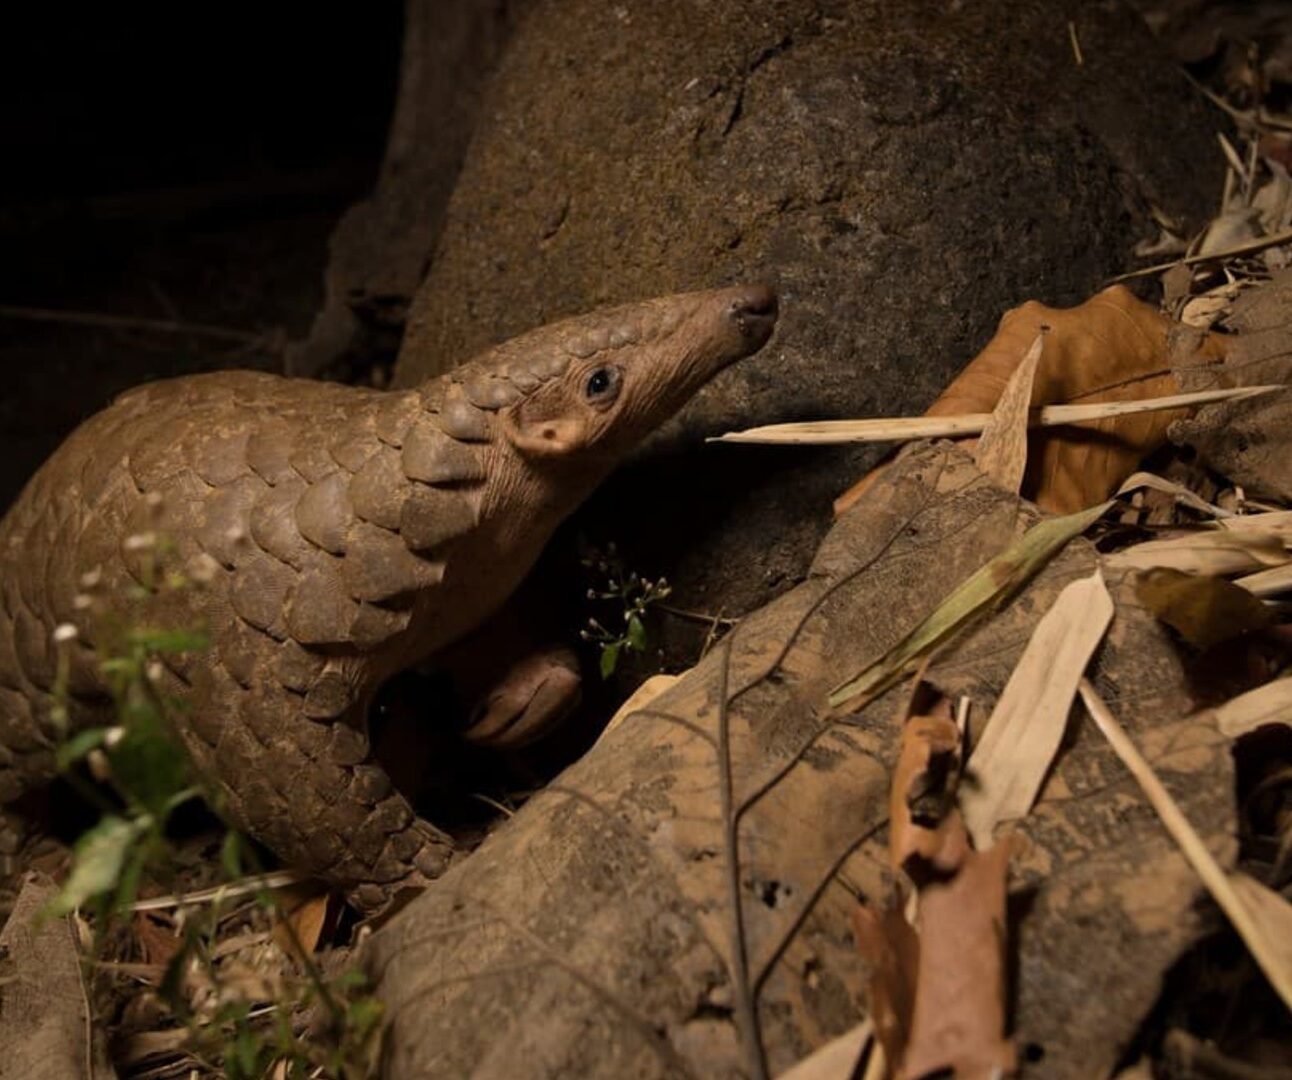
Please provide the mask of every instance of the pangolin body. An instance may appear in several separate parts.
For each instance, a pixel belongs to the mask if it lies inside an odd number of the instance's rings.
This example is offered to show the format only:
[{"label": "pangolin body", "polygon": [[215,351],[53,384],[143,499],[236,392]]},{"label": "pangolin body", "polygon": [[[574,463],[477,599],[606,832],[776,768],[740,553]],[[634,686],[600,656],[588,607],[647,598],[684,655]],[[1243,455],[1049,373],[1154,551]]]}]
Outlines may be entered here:
[{"label": "pangolin body", "polygon": [[[196,765],[218,779],[230,817],[286,861],[346,887],[360,907],[377,908],[396,887],[439,874],[451,851],[447,837],[417,816],[370,756],[365,715],[373,693],[388,676],[433,654],[484,621],[520,582],[553,530],[630,447],[672,413],[722,366],[761,347],[775,323],[775,296],[763,286],[673,296],[568,320],[512,340],[417,390],[384,392],[243,371],[162,381],[132,390],[81,426],[39,470],[0,525],[0,804],[52,776],[58,733],[50,709],[62,649],[68,687],[82,723],[107,702],[82,593],[113,599],[133,586],[151,588],[169,623],[204,627],[209,644],[203,651],[165,658],[164,687],[188,703],[179,720]],[[160,547],[200,587],[163,591],[153,571]],[[77,636],[56,644],[56,627],[76,626]]]}]

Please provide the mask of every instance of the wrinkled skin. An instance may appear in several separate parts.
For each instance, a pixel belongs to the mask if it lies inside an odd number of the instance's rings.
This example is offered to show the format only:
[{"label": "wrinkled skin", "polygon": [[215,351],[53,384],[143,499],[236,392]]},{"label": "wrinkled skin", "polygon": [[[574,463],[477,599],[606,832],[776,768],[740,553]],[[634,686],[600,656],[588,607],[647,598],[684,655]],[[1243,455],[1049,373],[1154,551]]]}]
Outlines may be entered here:
[{"label": "wrinkled skin", "polygon": [[[392,674],[433,655],[483,622],[517,587],[555,528],[630,449],[727,364],[762,347],[776,323],[776,295],[761,285],[666,297],[561,322],[511,340],[414,391],[384,392],[242,372],[218,373],[140,386],[82,425],[38,472],[0,525],[0,804],[52,776],[56,735],[49,708],[60,648],[64,649],[77,724],[101,718],[106,699],[93,654],[96,629],[78,597],[86,588],[111,608],[132,584],[156,585],[148,537],[165,537],[166,558],[200,586],[153,592],[151,613],[174,625],[205,627],[211,644],[202,652],[166,658],[161,687],[189,702],[179,722],[197,764],[217,779],[232,819],[288,862],[345,887],[361,909],[377,909],[399,888],[441,873],[452,851],[448,836],[421,820],[370,756],[366,712],[377,687]],[[482,738],[533,729],[532,711],[571,691],[566,676],[520,672],[482,710]],[[63,622],[77,626],[77,640],[55,647],[52,631]]]}]

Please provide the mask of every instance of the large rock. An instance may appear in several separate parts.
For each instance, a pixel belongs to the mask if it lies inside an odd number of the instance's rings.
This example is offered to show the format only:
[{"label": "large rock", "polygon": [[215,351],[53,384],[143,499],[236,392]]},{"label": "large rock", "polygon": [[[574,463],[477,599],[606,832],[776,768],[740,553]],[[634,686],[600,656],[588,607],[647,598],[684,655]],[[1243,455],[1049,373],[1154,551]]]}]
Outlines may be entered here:
[{"label": "large rock", "polygon": [[604,303],[741,279],[769,279],[782,291],[783,323],[770,347],[715,382],[581,521],[593,536],[617,541],[637,570],[670,573],[688,605],[739,614],[800,577],[827,521],[829,500],[874,459],[875,451],[825,452],[697,446],[700,435],[770,421],[919,411],[987,338],[1003,310],[1030,296],[1056,305],[1077,302],[1131,262],[1134,243],[1158,235],[1153,215],[1197,223],[1220,188],[1212,118],[1136,17],[1120,4],[1021,0],[974,3],[789,0],[753,5],[687,0],[608,5],[598,0],[535,0],[498,64],[445,220],[436,257],[414,303],[396,377],[406,386],[526,327]]}]

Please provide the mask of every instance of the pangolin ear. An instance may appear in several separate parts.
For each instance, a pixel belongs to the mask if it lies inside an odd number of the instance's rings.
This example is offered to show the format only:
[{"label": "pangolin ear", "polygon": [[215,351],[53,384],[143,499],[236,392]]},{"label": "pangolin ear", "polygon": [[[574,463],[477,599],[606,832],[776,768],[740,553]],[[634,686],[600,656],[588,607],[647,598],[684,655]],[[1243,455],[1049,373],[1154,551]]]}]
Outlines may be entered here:
[{"label": "pangolin ear", "polygon": [[524,455],[538,457],[551,457],[567,455],[580,449],[586,444],[588,432],[583,417],[559,416],[555,417],[527,416],[523,406],[505,411],[501,414],[503,431],[511,443]]}]

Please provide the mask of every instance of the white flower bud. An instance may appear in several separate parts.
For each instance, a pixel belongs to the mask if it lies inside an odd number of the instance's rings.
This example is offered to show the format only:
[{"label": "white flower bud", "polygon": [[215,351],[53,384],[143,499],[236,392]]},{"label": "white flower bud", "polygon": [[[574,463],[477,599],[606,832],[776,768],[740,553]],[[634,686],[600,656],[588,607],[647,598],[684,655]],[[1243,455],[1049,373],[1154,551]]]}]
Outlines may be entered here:
[{"label": "white flower bud", "polygon": [[78,633],[76,626],[70,623],[61,623],[53,631],[53,641],[57,644],[61,644],[68,643],[77,639]]}]

